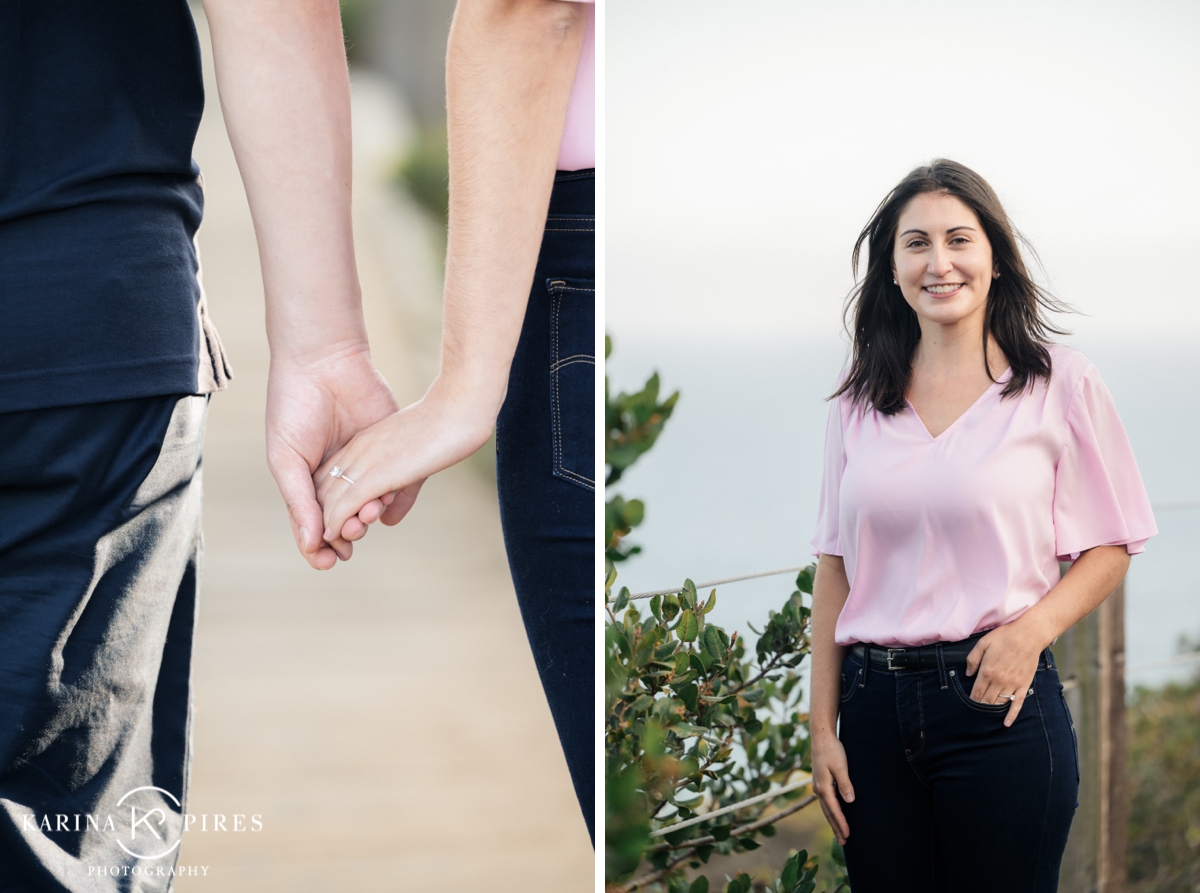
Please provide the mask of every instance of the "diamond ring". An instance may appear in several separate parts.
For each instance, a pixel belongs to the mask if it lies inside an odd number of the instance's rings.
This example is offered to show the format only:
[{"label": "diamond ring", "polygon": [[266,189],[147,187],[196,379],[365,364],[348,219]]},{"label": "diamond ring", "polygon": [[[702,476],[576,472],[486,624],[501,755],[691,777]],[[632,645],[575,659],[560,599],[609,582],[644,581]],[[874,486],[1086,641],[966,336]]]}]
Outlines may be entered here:
[{"label": "diamond ring", "polygon": [[352,484],[356,483],[353,480],[346,476],[340,467],[335,465],[330,471],[329,474],[331,477],[338,478],[348,483]]}]

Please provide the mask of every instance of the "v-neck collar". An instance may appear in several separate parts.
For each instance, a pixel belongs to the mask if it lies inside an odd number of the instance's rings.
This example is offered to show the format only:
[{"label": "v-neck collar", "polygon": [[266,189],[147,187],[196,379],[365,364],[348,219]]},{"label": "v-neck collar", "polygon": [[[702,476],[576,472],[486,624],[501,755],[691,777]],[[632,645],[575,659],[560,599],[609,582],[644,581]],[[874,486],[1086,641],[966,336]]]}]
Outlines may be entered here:
[{"label": "v-neck collar", "polygon": [[1013,373],[1010,365],[984,392],[943,430],[938,435],[934,436],[911,402],[906,396],[905,402],[920,427],[932,443],[936,443],[940,441],[960,423],[962,419],[971,413],[992,393],[994,389],[1007,383]]}]

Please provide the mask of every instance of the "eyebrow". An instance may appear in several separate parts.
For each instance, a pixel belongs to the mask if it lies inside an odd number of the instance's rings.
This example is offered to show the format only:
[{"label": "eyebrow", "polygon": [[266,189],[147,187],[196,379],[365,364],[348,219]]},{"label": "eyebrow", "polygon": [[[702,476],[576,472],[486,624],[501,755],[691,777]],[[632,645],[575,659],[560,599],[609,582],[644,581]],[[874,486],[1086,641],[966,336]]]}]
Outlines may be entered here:
[{"label": "eyebrow", "polygon": [[[951,233],[960,230],[965,230],[976,231],[975,228],[968,225],[961,225],[949,228],[946,232]],[[919,229],[910,229],[901,233],[900,238],[911,233],[918,234],[924,236],[928,236],[928,233]]]}]

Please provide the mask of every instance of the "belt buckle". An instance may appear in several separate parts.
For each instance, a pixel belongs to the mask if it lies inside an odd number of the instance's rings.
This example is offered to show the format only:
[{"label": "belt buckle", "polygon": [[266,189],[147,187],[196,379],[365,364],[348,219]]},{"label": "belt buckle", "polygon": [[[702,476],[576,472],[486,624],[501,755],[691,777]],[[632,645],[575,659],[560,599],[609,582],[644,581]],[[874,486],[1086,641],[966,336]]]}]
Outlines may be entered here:
[{"label": "belt buckle", "polygon": [[905,653],[907,649],[888,649],[887,650],[887,669],[890,671],[895,671],[903,669],[905,667],[893,666],[892,661],[893,653]]}]

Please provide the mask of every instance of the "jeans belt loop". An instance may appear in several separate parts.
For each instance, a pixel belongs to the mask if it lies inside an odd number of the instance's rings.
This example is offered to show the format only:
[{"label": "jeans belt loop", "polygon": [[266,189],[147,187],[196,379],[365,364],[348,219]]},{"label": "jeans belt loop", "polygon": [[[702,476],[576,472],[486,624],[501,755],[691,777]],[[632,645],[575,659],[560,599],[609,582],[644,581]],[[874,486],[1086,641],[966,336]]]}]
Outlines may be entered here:
[{"label": "jeans belt loop", "polygon": [[864,664],[861,677],[860,688],[865,688],[865,686],[871,662],[871,646],[868,644],[864,644]]},{"label": "jeans belt loop", "polygon": [[944,690],[948,687],[947,676],[947,672],[945,662],[943,645],[940,642],[935,645],[935,651],[939,673],[940,688]]}]

